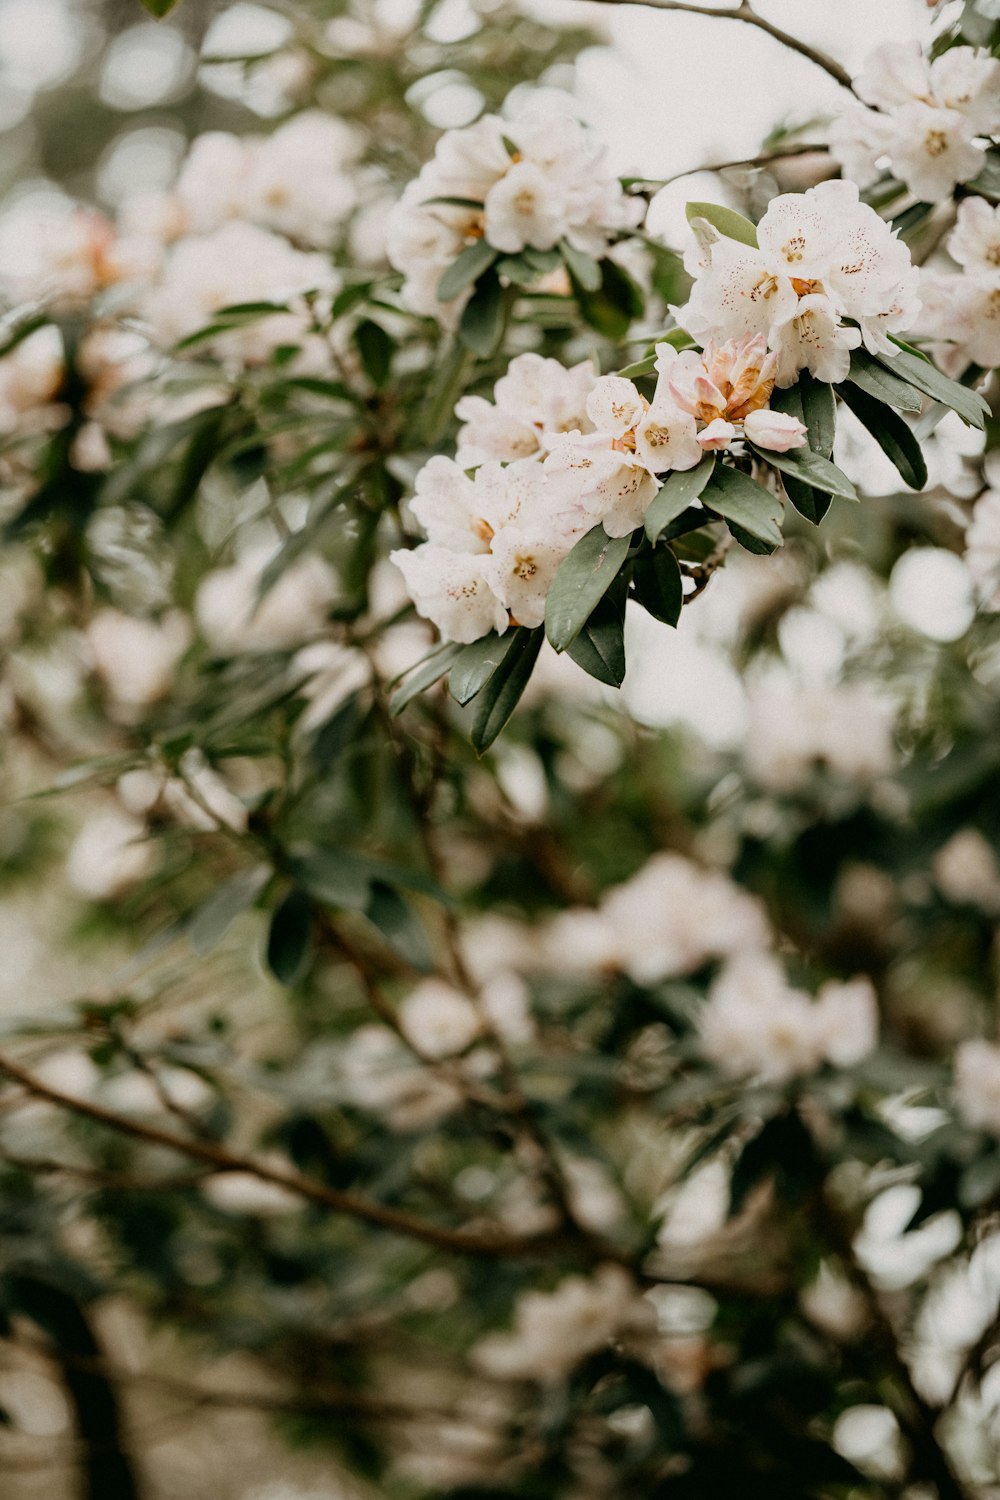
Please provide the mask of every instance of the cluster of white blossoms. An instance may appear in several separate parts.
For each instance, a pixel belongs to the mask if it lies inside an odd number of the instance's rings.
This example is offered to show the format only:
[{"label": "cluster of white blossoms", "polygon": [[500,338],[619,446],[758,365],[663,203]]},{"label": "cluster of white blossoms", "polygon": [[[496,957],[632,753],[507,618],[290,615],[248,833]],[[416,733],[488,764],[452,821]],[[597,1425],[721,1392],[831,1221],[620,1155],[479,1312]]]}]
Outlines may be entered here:
[{"label": "cluster of white blossoms", "polygon": [[855,184],[830,180],[806,191],[776,196],[756,227],[757,247],[718,234],[705,220],[696,221],[697,247],[684,261],[695,280],[687,305],[672,310],[679,324],[699,342],[761,336],[777,357],[775,380],[779,387],[790,387],[804,368],[821,381],[837,383],[848,377],[851,350],[862,345],[872,353],[892,356],[897,350],[888,335],[909,329],[919,309],[918,272],[912,265],[908,248],[872,208],[861,202]]},{"label": "cluster of white blossoms", "polygon": [[515,1306],[513,1331],[490,1335],[475,1346],[471,1356],[481,1372],[503,1379],[534,1380],[549,1383],[563,1379],[583,1359],[624,1336],[649,1336],[655,1325],[654,1309],[641,1295],[628,1273],[616,1265],[603,1265],[589,1278],[577,1275],[567,1277],[551,1292],[527,1291],[520,1294]]},{"label": "cluster of white blossoms", "polygon": [[1000,611],[1000,488],[988,488],[979,498],[973,508],[971,520],[966,531],[964,561],[975,583],[981,606],[993,612]]},{"label": "cluster of white blossoms", "polygon": [[558,361],[531,354],[517,356],[495,388],[493,404],[476,395],[462,398],[455,411],[462,420],[456,461],[437,455],[418,473],[411,510],[428,535],[422,546],[390,554],[402,573],[418,613],[431,620],[446,639],[467,643],[514,623],[532,627],[543,623],[546,597],[558,567],[581,536],[600,523],[610,537],[625,537],[640,525],[665,472],[694,468],[707,451],[724,450],[747,438],[775,452],[805,444],[807,431],[798,419],[769,409],[778,363],[759,334],[681,353],[666,343],[656,345],[658,381],[650,402],[630,380],[614,375],[599,377],[588,362],[566,370]]},{"label": "cluster of white blossoms", "polygon": [[933,203],[951,195],[957,185],[974,179],[983,168],[986,141],[1000,132],[1000,62],[985,52],[966,46],[953,47],[932,60],[927,58],[917,41],[881,45],[870,55],[854,86],[863,103],[851,103],[837,119],[830,134],[830,148],[845,172],[860,187],[871,186],[887,169],[920,200]]},{"label": "cluster of white blossoms", "polygon": [[552,250],[564,239],[572,249],[599,258],[615,236],[639,223],[645,210],[641,199],[627,196],[605,164],[605,147],[569,111],[569,103],[544,90],[505,119],[491,114],[464,128],[444,132],[434,155],[405,190],[389,218],[386,250],[391,264],[404,274],[403,299],[408,308],[453,326],[470,294],[469,289],[444,304],[437,293],[442,274],[466,246],[483,239],[498,252],[513,254],[527,249]]},{"label": "cluster of white blossoms", "polygon": [[894,737],[896,706],[884,694],[865,684],[804,684],[790,679],[767,682],[749,693],[747,724],[742,750],[749,777],[760,786],[782,796],[806,786],[819,766],[847,782],[866,784],[893,771],[897,761]]},{"label": "cluster of white blossoms", "polygon": [[826,1062],[838,1067],[853,1067],[873,1051],[878,1041],[878,1008],[871,982],[862,976],[846,982],[830,981],[822,985],[815,1000],[789,983],[782,964],[774,955],[741,953],[728,962],[713,983],[699,1018],[700,1043],[704,1055],[728,1076],[782,1082],[814,1072]]},{"label": "cluster of white blossoms", "polygon": [[708,869],[677,853],[668,852],[654,855],[632,878],[606,891],[597,909],[571,908],[551,919],[544,935],[544,949],[553,967],[583,973],[624,972],[637,984],[646,985],[695,973],[708,963],[769,947],[773,936],[761,902],[718,871]]},{"label": "cluster of white blossoms", "polygon": [[955,226],[946,244],[950,256],[964,269],[958,274],[928,269],[922,273],[920,290],[923,310],[916,330],[931,341],[940,364],[958,375],[972,362],[988,370],[1000,364],[1000,208],[975,195],[960,202]]},{"label": "cluster of white blossoms", "polygon": [[1000,1045],[981,1039],[963,1042],[956,1051],[954,1070],[955,1097],[959,1116],[970,1128],[983,1130],[993,1135],[1000,1136]]}]

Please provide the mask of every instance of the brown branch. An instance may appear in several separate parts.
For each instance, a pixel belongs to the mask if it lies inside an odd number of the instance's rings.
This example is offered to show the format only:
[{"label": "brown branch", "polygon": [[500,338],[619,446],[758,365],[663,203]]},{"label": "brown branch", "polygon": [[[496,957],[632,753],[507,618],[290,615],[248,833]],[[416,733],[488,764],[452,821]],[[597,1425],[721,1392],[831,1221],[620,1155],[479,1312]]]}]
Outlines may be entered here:
[{"label": "brown branch", "polygon": [[741,22],[753,26],[821,68],[841,85],[854,92],[851,77],[841,64],[818,49],[786,32],[754,11],[746,1],[737,6],[721,8],[702,4],[688,3],[684,0],[597,0],[597,2],[611,5],[638,4],[657,11],[686,13]]},{"label": "brown branch", "polygon": [[5,1055],[0,1055],[0,1072],[35,1097],[125,1135],[198,1161],[219,1172],[243,1172],[297,1195],[310,1202],[372,1225],[452,1252],[488,1257],[543,1254],[566,1245],[564,1236],[515,1236],[499,1231],[457,1229],[435,1224],[405,1210],[389,1207],[352,1192],[336,1189],[318,1180],[235,1153],[218,1144],[185,1138],[164,1129],[118,1114],[88,1100],[71,1096],[49,1085]]}]

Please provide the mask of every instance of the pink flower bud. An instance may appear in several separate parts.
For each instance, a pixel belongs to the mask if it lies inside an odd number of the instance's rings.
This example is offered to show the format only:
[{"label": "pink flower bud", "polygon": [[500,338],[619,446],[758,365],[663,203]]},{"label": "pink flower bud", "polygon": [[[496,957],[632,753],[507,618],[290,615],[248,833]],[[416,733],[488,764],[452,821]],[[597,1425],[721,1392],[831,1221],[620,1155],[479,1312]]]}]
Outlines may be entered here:
[{"label": "pink flower bud", "polygon": [[726,449],[736,436],[736,430],[733,424],[720,418],[716,418],[705,427],[698,435],[697,440],[702,449],[706,451],[718,451]]},{"label": "pink flower bud", "polygon": [[747,439],[759,447],[776,452],[784,452],[803,446],[807,441],[807,429],[800,420],[789,414],[776,412],[767,407],[748,413],[744,421],[744,431]]}]

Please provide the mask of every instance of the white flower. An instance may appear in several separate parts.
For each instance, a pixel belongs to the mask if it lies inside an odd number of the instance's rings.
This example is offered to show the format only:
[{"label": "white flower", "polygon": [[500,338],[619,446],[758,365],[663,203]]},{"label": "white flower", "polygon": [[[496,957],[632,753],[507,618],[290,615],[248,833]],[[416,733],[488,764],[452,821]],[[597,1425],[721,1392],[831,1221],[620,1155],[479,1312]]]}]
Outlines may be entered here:
[{"label": "white flower", "polygon": [[729,962],[714,982],[698,1022],[703,1053],[730,1077],[755,1077],[779,1083],[817,1070],[825,1060],[841,1067],[855,1065],[872,1051],[877,1041],[877,1013],[873,989],[866,979],[824,984],[815,1003],[805,992],[790,987],[780,961],[770,954],[739,955]]},{"label": "white flower", "polygon": [[140,707],[155,703],[170,691],[177,664],[190,643],[192,633],[190,620],[184,612],[172,609],[160,622],[132,616],[112,608],[103,608],[97,612],[87,628],[86,635],[93,657],[95,669],[110,697],[119,704]]},{"label": "white flower", "polygon": [[466,1050],[481,1033],[482,1023],[479,1014],[467,998],[439,979],[430,978],[418,985],[400,1004],[397,1017],[404,1033],[424,1055],[437,1059],[451,1057]]},{"label": "white flower", "polygon": [[983,150],[970,139],[968,121],[956,110],[937,108],[920,101],[901,106],[893,115],[894,130],[889,152],[893,170],[917,197],[932,203],[951,195],[956,185],[976,176],[983,166]]},{"label": "white flower", "polygon": [[400,549],[390,553],[390,560],[400,569],[418,614],[432,622],[445,640],[468,644],[493,631],[504,633],[508,623],[507,610],[487,580],[484,570],[485,556],[459,552],[428,542],[410,550]]},{"label": "white flower", "polygon": [[647,1327],[650,1311],[628,1274],[618,1266],[605,1265],[588,1278],[576,1275],[565,1278],[552,1292],[527,1291],[520,1293],[515,1304],[513,1332],[493,1334],[480,1341],[472,1351],[473,1362],[487,1375],[499,1378],[554,1382],[564,1378],[583,1359],[608,1345],[619,1333]]},{"label": "white flower", "polygon": [[777,452],[785,452],[802,446],[808,442],[807,428],[800,420],[791,415],[772,411],[768,407],[750,412],[744,420],[744,431],[747,438],[759,447]]},{"label": "white flower", "polygon": [[849,101],[835,118],[829,132],[828,141],[832,155],[840,164],[845,176],[863,189],[874,185],[888,165],[896,134],[891,118],[856,101]]},{"label": "white flower", "polygon": [[582,510],[581,530],[601,521],[610,537],[626,536],[639,525],[659,487],[654,475],[638,455],[610,445],[607,434],[594,433],[580,437],[572,433],[556,441],[544,465],[545,478],[561,482],[568,510],[576,503]]},{"label": "white flower", "polygon": [[110,286],[147,268],[132,265],[116,236],[113,224],[100,213],[73,205],[34,207],[30,203],[10,209],[0,219],[0,294],[11,303],[47,299],[60,303],[81,301]]},{"label": "white flower", "polygon": [[959,377],[971,362],[989,370],[1000,364],[1000,286],[991,286],[969,274],[949,274],[923,270],[920,283],[922,310],[914,332],[929,342],[935,357],[947,372]]},{"label": "white flower", "polygon": [[44,430],[61,424],[68,413],[67,409],[60,410],[53,405],[59,394],[65,378],[65,361],[61,333],[54,325],[46,325],[33,332],[16,344],[13,349],[0,360],[0,433],[19,432],[23,434],[36,425]]},{"label": "white flower", "polygon": [[904,42],[883,44],[873,50],[866,59],[861,72],[855,80],[856,93],[867,103],[885,111],[917,99],[926,98],[930,92],[929,67],[919,43],[914,39]]},{"label": "white flower", "polygon": [[992,915],[1000,914],[1000,868],[995,851],[978,830],[970,827],[957,831],[935,854],[932,864],[934,880],[945,899],[955,903],[973,905]]},{"label": "white flower", "polygon": [[157,849],[148,839],[145,824],[112,806],[106,811],[94,814],[82,826],[68,854],[65,869],[67,882],[77,894],[94,901],[111,901],[123,895],[143,880],[156,863]]},{"label": "white flower", "polygon": [[640,422],[645,413],[647,405],[632,382],[619,376],[610,375],[599,378],[587,400],[587,415],[595,429],[615,440],[621,439]]},{"label": "white flower", "polygon": [[589,432],[591,425],[586,413],[587,399],[598,377],[589,359],[568,369],[555,359],[528,353],[513,358],[505,375],[495,383],[493,404],[478,396],[465,396],[456,404],[455,413],[464,425],[459,429],[456,461],[463,470],[493,459],[509,462],[519,458],[544,455],[546,433]]},{"label": "white flower", "polygon": [[456,1087],[433,1071],[416,1063],[398,1037],[384,1026],[373,1024],[358,1027],[340,1050],[337,1060],[339,1091],[347,1102],[384,1117],[391,1128],[403,1132],[431,1129],[461,1104],[462,1096]]},{"label": "white flower", "polygon": [[770,338],[779,358],[777,384],[783,387],[792,386],[800,370],[807,369],[816,379],[831,383],[838,383],[846,379],[850,371],[850,351],[862,343],[862,335],[860,330],[841,323],[834,303],[824,294],[812,294],[804,297],[795,305],[787,319],[772,326]]},{"label": "white flower", "polygon": [[1000,286],[1000,204],[993,206],[980,197],[970,196],[959,204],[956,224],[947,243],[948,251],[973,279],[991,287]]},{"label": "white flower", "polygon": [[977,1039],[965,1042],[957,1049],[955,1060],[955,1081],[956,1102],[959,1115],[966,1125],[1000,1136],[1000,1046]]},{"label": "white flower", "polygon": [[1000,611],[1000,490],[988,489],[980,496],[973,509],[971,520],[966,532],[964,560],[977,586],[977,591],[984,607],[992,611]]},{"label": "white flower", "polygon": [[558,569],[570,549],[559,533],[539,526],[531,528],[507,526],[494,537],[490,557],[483,562],[483,571],[494,592],[510,612],[512,619],[522,626],[535,627],[544,622],[546,596]]},{"label": "white flower", "polygon": [[328,565],[316,554],[300,558],[283,571],[272,587],[262,594],[261,578],[274,550],[267,546],[248,551],[233,565],[206,573],[199,586],[194,607],[199,628],[213,650],[220,655],[291,649],[322,630],[337,592],[336,580]]},{"label": "white flower", "polygon": [[485,199],[485,232],[488,242],[496,248],[514,254],[528,246],[541,250],[551,249],[557,244],[566,226],[565,206],[557,182],[530,161],[521,161],[512,166],[490,190]]},{"label": "white flower", "polygon": [[805,784],[817,766],[823,765],[840,778],[865,784],[890,771],[895,763],[893,737],[894,707],[883,696],[861,685],[817,686],[804,689],[787,684],[760,689],[750,695],[747,728],[743,748],[747,770],[755,782],[776,793],[793,791]]}]

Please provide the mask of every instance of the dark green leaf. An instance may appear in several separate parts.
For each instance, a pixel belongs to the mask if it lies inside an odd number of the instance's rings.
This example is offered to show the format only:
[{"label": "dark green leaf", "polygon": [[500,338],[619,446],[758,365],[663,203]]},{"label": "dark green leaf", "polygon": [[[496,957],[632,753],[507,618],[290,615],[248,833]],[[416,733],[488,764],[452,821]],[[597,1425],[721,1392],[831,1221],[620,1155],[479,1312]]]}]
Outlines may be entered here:
[{"label": "dark green leaf", "polygon": [[446,302],[453,300],[478,280],[497,258],[499,253],[482,238],[462,250],[458,256],[444,272],[439,281],[437,291],[439,300]]},{"label": "dark green leaf", "polygon": [[442,205],[459,207],[482,212],[485,206],[483,201],[469,197],[441,195],[422,200],[422,206]]},{"label": "dark green leaf", "polygon": [[903,411],[918,412],[922,410],[923,400],[919,390],[865,351],[859,349],[851,352],[851,370],[849,381],[870,396]]},{"label": "dark green leaf", "polygon": [[666,480],[646,511],[645,524],[646,537],[654,544],[669,523],[682,513],[695,500],[699,498],[712,476],[716,465],[715,453],[708,453],[697,466],[689,470],[673,472]]},{"label": "dark green leaf", "polygon": [[794,508],[807,520],[815,525],[819,525],[829,510],[832,503],[832,497],[804,482],[793,478],[787,474],[782,477],[786,493]]},{"label": "dark green leaf", "polygon": [[657,619],[672,626],[676,625],[681,612],[683,597],[682,578],[675,554],[669,547],[658,547],[653,550],[640,552],[635,561],[633,573],[633,583],[636,597],[645,609]]},{"label": "dark green leaf", "polygon": [[693,201],[686,204],[686,215],[690,224],[697,219],[706,219],[722,236],[756,248],[758,245],[757,232],[753,223],[742,215],[731,209],[707,202]]},{"label": "dark green leaf", "polygon": [[155,19],[161,19],[167,16],[178,4],[180,0],[140,0],[144,7]]},{"label": "dark green leaf", "polygon": [[827,383],[816,380],[805,370],[800,376],[798,384],[802,408],[802,418],[808,430],[810,449],[828,460],[833,452],[836,430],[836,402],[832,387]]},{"label": "dark green leaf", "polygon": [[774,543],[764,541],[734,521],[727,521],[726,524],[735,541],[745,550],[754,555],[763,556],[769,556],[777,549]]},{"label": "dark green leaf", "polygon": [[545,612],[545,630],[550,642],[557,651],[565,650],[583,627],[598,603],[617,577],[629,551],[631,537],[609,538],[601,525],[597,525],[580,539],[558,569],[547,596]]},{"label": "dark green leaf", "polygon": [[928,478],[926,463],[915,435],[903,419],[888,406],[875,400],[859,389],[848,384],[842,391],[842,399],[875,439],[894,465],[905,483],[918,491],[926,485]]},{"label": "dark green leaf", "polygon": [[591,256],[574,248],[567,240],[562,240],[559,247],[563,259],[573,279],[587,292],[595,292],[601,287],[602,277],[600,264]]},{"label": "dark green leaf", "polygon": [[433,967],[433,961],[424,927],[418,916],[393,887],[378,880],[372,886],[370,899],[364,913],[380,931],[396,953],[415,968],[426,971]]},{"label": "dark green leaf", "polygon": [[643,313],[643,299],[640,290],[626,272],[612,260],[606,259],[600,263],[601,277],[600,287],[595,291],[589,291],[570,273],[575,296],[582,316],[589,325],[608,338],[619,339],[625,336],[633,320]]},{"label": "dark green leaf", "polygon": [[435,648],[404,677],[404,681],[397,687],[390,700],[390,714],[395,717],[417,696],[440,679],[450,668],[464,648],[459,643],[445,642]]},{"label": "dark green leaf", "polygon": [[459,337],[466,346],[481,358],[489,358],[496,352],[503,334],[506,304],[503,290],[495,270],[491,270],[480,280],[472,297],[464,308],[458,327]]},{"label": "dark green leaf", "polygon": [[365,300],[372,288],[372,282],[353,283],[343,288],[334,298],[331,308],[331,316],[336,320],[349,311],[359,303]]},{"label": "dark green leaf", "polygon": [[782,541],[780,526],[782,515],[781,502],[770,492],[741,472],[718,464],[702,494],[702,502],[729,521],[734,521],[759,540],[778,546]]},{"label": "dark green leaf", "polygon": [[657,356],[655,352],[646,356],[642,359],[620,369],[617,373],[624,378],[633,379],[655,373]]},{"label": "dark green leaf", "polygon": [[280,982],[290,987],[295,985],[307,969],[311,953],[312,931],[312,909],[308,896],[294,888],[274,910],[268,934],[266,956],[269,968]]},{"label": "dark green leaf", "polygon": [[749,444],[756,456],[783,473],[817,488],[825,493],[849,500],[858,501],[858,495],[851,482],[831,461],[807,447],[800,448],[781,453]]},{"label": "dark green leaf", "polygon": [[518,626],[500,636],[493,632],[470,644],[461,647],[449,673],[449,693],[459,704],[465,705],[480,691],[506,656],[517,644]]},{"label": "dark green leaf", "polygon": [[946,377],[930,362],[902,349],[892,360],[879,360],[886,367],[937,401],[955,411],[966,424],[983,430],[990,411],[988,404],[978,393]]},{"label": "dark green leaf", "polygon": [[626,663],[624,645],[624,591],[616,589],[602,598],[579,633],[566,649],[567,655],[588,674],[607,685],[619,687],[624,679]]},{"label": "dark green leaf", "polygon": [[533,630],[518,630],[516,646],[507,655],[481,693],[471,735],[472,745],[481,755],[495,740],[510,718],[529,680],[543,640],[543,631],[538,628]]},{"label": "dark green leaf", "polygon": [[354,330],[354,342],[366,373],[376,388],[381,388],[385,383],[390,372],[391,361],[395,348],[395,341],[380,325],[370,319],[363,319]]}]

